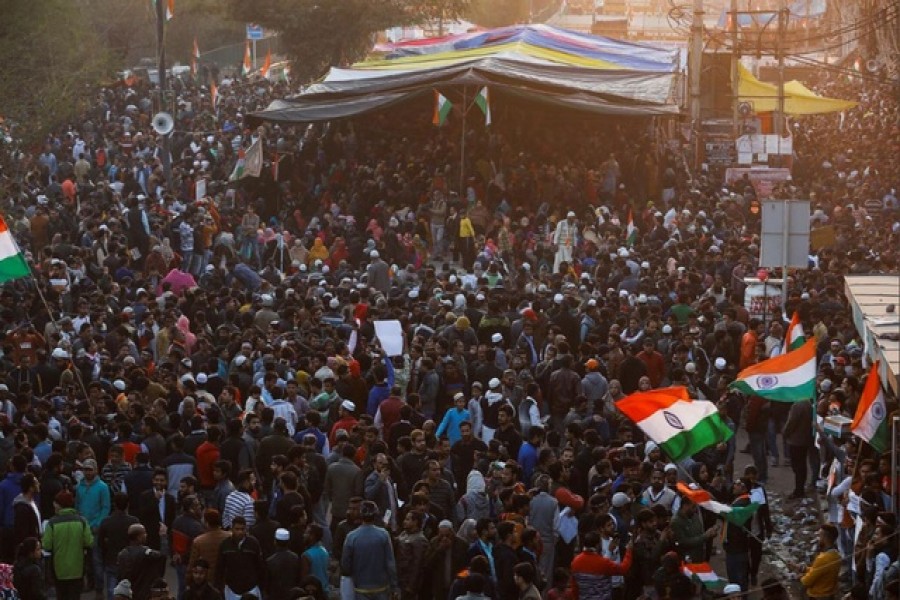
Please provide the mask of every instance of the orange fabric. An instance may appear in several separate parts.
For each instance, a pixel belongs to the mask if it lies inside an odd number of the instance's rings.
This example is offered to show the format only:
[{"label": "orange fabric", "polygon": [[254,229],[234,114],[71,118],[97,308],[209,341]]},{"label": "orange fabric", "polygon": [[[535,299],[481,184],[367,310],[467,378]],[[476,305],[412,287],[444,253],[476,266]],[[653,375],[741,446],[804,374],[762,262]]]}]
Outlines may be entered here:
[{"label": "orange fabric", "polygon": [[747,331],[743,336],[741,341],[740,358],[740,368],[743,369],[755,364],[757,339],[757,334],[753,331]]}]

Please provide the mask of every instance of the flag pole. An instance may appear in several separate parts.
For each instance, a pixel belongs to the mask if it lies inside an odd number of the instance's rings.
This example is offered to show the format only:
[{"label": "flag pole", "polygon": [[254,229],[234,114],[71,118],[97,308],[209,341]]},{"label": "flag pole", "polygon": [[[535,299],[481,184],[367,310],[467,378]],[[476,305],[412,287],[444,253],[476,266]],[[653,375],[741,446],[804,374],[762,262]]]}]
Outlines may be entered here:
[{"label": "flag pole", "polygon": [[[42,292],[40,282],[29,265],[30,277],[34,283],[37,292],[47,313],[57,332],[62,332],[50,306]],[[86,401],[89,397],[80,371],[74,364],[74,356],[70,353],[70,361],[72,362],[75,375]],[[91,410],[93,413],[93,406]]]},{"label": "flag pole", "polygon": [[465,163],[466,131],[466,119],[468,110],[467,103],[467,87],[465,84],[463,87],[462,117],[461,140],[460,176],[460,197],[465,198]]}]

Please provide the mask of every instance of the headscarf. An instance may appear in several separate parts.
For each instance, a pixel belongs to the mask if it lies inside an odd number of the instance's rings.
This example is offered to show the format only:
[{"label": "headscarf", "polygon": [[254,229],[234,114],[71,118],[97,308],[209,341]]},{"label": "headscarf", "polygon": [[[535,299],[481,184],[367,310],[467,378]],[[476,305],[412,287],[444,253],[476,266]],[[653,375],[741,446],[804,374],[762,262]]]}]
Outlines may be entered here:
[{"label": "headscarf", "polygon": [[324,245],[323,240],[317,236],[314,240],[313,246],[309,251],[307,258],[307,263],[311,264],[318,260],[326,261],[329,255],[328,250]]},{"label": "headscarf", "polygon": [[197,338],[190,330],[190,319],[185,315],[181,315],[176,322],[176,327],[184,334],[184,344],[187,354],[190,354],[196,344]]},{"label": "headscarf", "polygon": [[483,493],[485,491],[486,487],[484,476],[477,470],[473,469],[467,476],[467,492]]},{"label": "headscarf", "polygon": [[476,538],[476,527],[477,523],[475,519],[468,518],[463,521],[457,532],[457,537],[465,541],[468,546]]}]

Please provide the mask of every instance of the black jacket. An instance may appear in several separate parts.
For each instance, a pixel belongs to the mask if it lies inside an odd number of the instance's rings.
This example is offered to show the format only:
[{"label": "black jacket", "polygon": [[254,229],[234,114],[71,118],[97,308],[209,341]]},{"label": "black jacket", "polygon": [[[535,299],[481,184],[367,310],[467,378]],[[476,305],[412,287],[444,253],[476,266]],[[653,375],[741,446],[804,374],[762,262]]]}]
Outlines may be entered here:
[{"label": "black jacket", "polygon": [[128,544],[128,527],[139,522],[138,518],[123,512],[113,511],[108,517],[102,520],[97,533],[97,543],[101,551],[104,564],[112,567],[116,565],[119,554]]},{"label": "black jacket", "polygon": [[14,566],[13,579],[13,583],[18,593],[19,600],[45,600],[47,596],[44,581],[44,574],[40,564],[31,559],[20,559]]},{"label": "black jacket", "polygon": [[494,563],[496,572],[499,597],[503,599],[518,597],[518,591],[513,578],[513,570],[515,566],[519,561],[515,551],[512,547],[504,544],[496,544],[493,550]]},{"label": "black jacket", "polygon": [[160,519],[158,502],[154,490],[150,488],[141,495],[139,502],[138,518],[147,531],[147,545],[158,551],[161,547],[161,539],[159,533],[161,521],[166,527],[169,544],[171,548],[172,525],[174,521],[176,512],[176,500],[171,494],[165,493],[164,519]]},{"label": "black jacket", "polygon": [[216,571],[217,587],[222,588],[227,585],[233,593],[240,595],[247,592],[257,586],[263,587],[266,570],[259,542],[251,536],[247,536],[240,545],[231,537],[223,541],[219,550]]},{"label": "black jacket", "polygon": [[301,560],[297,554],[287,549],[282,549],[276,551],[266,562],[266,597],[270,600],[286,600],[290,597],[289,593],[291,589],[300,585],[301,577]]},{"label": "black jacket", "polygon": [[117,574],[119,580],[128,579],[132,586],[133,600],[149,600],[150,592],[152,585],[155,580],[164,576],[166,565],[166,559],[163,554],[146,546],[137,546],[133,545],[125,548],[119,554],[117,562]]},{"label": "black jacket", "polygon": [[14,548],[28,537],[41,538],[40,522],[37,515],[26,498],[20,494],[13,500]]},{"label": "black jacket", "polygon": [[154,471],[149,465],[139,465],[130,472],[125,475],[123,482],[127,490],[129,498],[129,512],[134,515],[137,515],[140,509],[140,497],[146,491],[152,489],[153,485],[152,482]]}]

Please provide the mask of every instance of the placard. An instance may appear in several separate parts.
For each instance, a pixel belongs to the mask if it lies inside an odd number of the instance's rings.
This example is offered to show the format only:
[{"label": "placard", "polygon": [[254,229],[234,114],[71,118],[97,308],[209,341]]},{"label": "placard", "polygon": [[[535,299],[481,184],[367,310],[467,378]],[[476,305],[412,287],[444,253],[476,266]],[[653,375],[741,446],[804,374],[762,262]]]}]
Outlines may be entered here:
[{"label": "placard", "polygon": [[403,355],[403,334],[401,325],[398,320],[382,320],[380,321],[374,321],[375,334],[380,344],[386,355],[390,357]]}]

